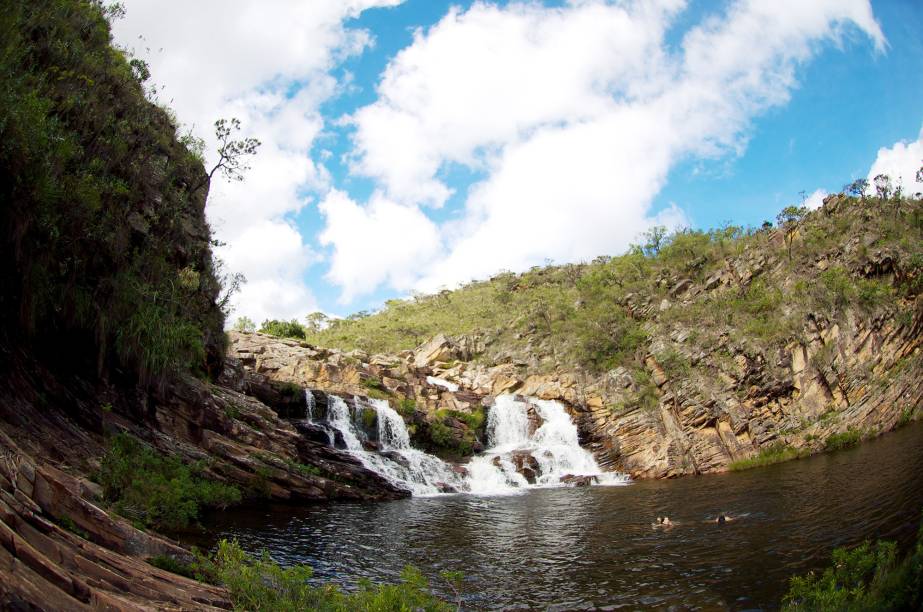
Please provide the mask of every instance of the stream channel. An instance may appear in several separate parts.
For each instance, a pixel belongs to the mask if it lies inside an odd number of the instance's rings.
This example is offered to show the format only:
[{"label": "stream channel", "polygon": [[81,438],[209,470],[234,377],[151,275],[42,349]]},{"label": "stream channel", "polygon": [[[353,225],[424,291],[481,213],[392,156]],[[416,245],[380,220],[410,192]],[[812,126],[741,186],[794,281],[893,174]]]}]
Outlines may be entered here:
[{"label": "stream channel", "polygon": [[[852,449],[742,472],[658,481],[639,481],[623,486],[532,488],[506,495],[455,494],[415,497],[387,503],[330,503],[302,507],[278,506],[230,511],[209,518],[207,546],[222,538],[235,538],[251,553],[266,549],[278,563],[310,563],[319,582],[331,580],[350,588],[362,576],[377,581],[396,581],[404,565],[413,564],[430,577],[434,590],[450,598],[438,575],[443,569],[464,573],[463,609],[677,609],[730,610],[777,609],[791,575],[827,566],[832,548],[877,538],[897,539],[903,553],[914,539],[923,510],[923,423],[915,423]],[[652,528],[651,522],[665,513],[677,524],[669,532]],[[722,525],[706,521],[722,511],[738,519]]]}]

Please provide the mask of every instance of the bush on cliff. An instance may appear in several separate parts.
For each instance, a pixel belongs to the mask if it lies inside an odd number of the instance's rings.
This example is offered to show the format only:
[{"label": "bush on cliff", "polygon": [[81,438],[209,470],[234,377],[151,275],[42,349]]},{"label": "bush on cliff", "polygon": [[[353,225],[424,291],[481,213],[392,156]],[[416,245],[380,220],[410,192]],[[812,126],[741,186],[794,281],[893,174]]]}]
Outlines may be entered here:
[{"label": "bush on cliff", "polygon": [[277,320],[264,320],[258,332],[280,337],[300,339],[305,339],[305,329],[297,320],[293,319],[291,321]]},{"label": "bush on cliff", "polygon": [[0,13],[0,203],[0,285],[0,311],[4,320],[0,341],[26,344],[49,358],[66,354],[68,365],[103,374],[112,365],[150,383],[180,371],[219,373],[224,350],[223,313],[216,302],[222,290],[211,254],[210,233],[203,214],[207,189],[199,152],[184,145],[171,114],[146,99],[143,82],[150,76],[144,63],[113,47],[107,17],[112,12],[96,0],[9,0]]},{"label": "bush on cliff", "polygon": [[104,499],[111,503],[115,511],[147,527],[168,530],[184,529],[196,520],[202,507],[221,508],[240,502],[241,494],[237,488],[201,476],[202,465],[186,465],[177,457],[163,456],[128,434],[117,434],[110,439],[108,449],[102,460],[97,479],[103,490]]}]

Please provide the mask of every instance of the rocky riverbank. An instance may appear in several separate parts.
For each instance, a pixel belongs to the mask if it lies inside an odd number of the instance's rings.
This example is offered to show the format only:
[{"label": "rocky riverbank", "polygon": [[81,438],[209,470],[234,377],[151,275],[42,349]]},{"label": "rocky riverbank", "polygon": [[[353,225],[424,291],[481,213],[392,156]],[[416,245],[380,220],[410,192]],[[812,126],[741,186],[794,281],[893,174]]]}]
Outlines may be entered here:
[{"label": "rocky riverbank", "polygon": [[[496,395],[512,393],[562,402],[578,424],[582,442],[605,468],[626,472],[636,478],[658,478],[723,471],[734,462],[753,457],[769,449],[790,448],[795,455],[822,451],[831,436],[846,434],[867,438],[890,430],[923,412],[923,355],[923,296],[915,294],[902,298],[903,307],[884,309],[872,316],[856,304],[843,304],[834,312],[809,311],[785,344],[768,344],[714,320],[698,328],[681,317],[671,317],[669,310],[692,310],[746,289],[755,282],[793,285],[784,256],[757,252],[731,259],[701,284],[685,279],[663,279],[673,297],[655,306],[652,297],[630,296],[625,304],[647,323],[650,335],[638,370],[621,367],[595,374],[584,368],[559,366],[550,371],[536,358],[549,350],[539,334],[532,353],[493,341],[490,336],[436,337],[414,349],[394,354],[370,354],[360,350],[344,351],[256,333],[231,332],[230,361],[256,376],[279,383],[344,395],[376,394],[413,409],[406,419],[416,426],[418,444],[433,447],[432,427],[448,428],[452,436],[441,443],[448,454],[462,446],[470,454],[482,447],[481,431],[471,431],[463,417],[484,410]],[[898,283],[905,272],[894,253],[885,249],[863,256],[853,273],[887,284]],[[818,215],[836,216],[845,204],[832,197]],[[825,256],[816,262],[816,272],[834,265]]]}]

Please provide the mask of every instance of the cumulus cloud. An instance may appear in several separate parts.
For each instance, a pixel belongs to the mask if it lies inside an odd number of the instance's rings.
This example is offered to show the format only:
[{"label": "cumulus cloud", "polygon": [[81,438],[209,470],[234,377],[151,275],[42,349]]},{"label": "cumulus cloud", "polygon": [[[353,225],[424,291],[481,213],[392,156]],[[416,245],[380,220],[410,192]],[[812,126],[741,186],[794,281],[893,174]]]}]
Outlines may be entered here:
[{"label": "cumulus cloud", "polygon": [[916,181],[916,174],[923,166],[923,128],[922,126],[917,141],[908,143],[901,141],[896,143],[891,147],[884,147],[880,148],[868,174],[868,178],[870,185],[870,191],[874,190],[874,178],[879,175],[889,175],[893,187],[900,186],[904,194],[912,195],[918,193],[923,193],[923,182]]},{"label": "cumulus cloud", "polygon": [[356,296],[374,290],[383,280],[396,290],[407,291],[418,277],[419,266],[437,256],[439,248],[438,227],[416,207],[399,205],[376,193],[367,206],[361,207],[341,191],[332,190],[319,206],[327,221],[327,227],[320,236],[321,244],[334,246],[333,262],[326,278],[342,287],[341,302],[348,303]]},{"label": "cumulus cloud", "polygon": [[817,189],[807,197],[804,203],[805,207],[811,210],[815,210],[821,207],[823,203],[823,201],[829,194],[825,189]]},{"label": "cumulus cloud", "polygon": [[[416,31],[412,44],[393,58],[381,78],[377,100],[350,117],[354,130],[353,171],[374,178],[381,189],[368,203],[343,205],[355,223],[373,227],[385,200],[394,212],[404,207],[422,228],[427,211],[442,206],[453,192],[443,170],[457,163],[486,177],[466,191],[462,217],[438,225],[438,243],[430,231],[403,234],[401,241],[378,241],[375,253],[345,232],[332,230],[334,206],[321,209],[329,216],[325,242],[334,247],[330,279],[343,285],[346,298],[388,282],[401,289],[412,277],[421,289],[450,285],[506,268],[520,270],[548,258],[569,262],[618,251],[652,223],[683,224],[685,215],[676,206],[654,217],[650,207],[672,167],[682,158],[731,156],[745,150],[750,122],[761,112],[789,101],[799,65],[810,60],[821,45],[860,31],[880,50],[887,44],[866,0],[740,0],[687,32],[677,50],[670,49],[664,37],[687,3],[681,0],[628,3],[585,0],[558,7],[516,1],[502,7],[478,1],[467,10],[454,9],[428,31]],[[361,283],[349,276],[363,257],[391,262],[385,267],[363,269]],[[442,253],[424,259],[438,247]]]},{"label": "cumulus cloud", "polygon": [[263,144],[244,183],[213,182],[206,212],[218,238],[227,244],[218,251],[232,271],[245,273],[249,281],[235,301],[237,313],[255,318],[300,316],[314,308],[316,302],[302,279],[305,268],[317,259],[297,230],[286,220],[305,206],[304,191],[326,189],[330,180],[324,168],[308,155],[325,122],[318,108],[341,88],[329,72],[338,62],[369,47],[372,39],[368,31],[344,26],[344,21],[371,7],[395,5],[402,0],[282,0],[271,3],[207,0],[186,1],[126,0],[127,16],[113,25],[116,42],[149,62],[154,81],[162,88],[157,97],[175,110],[180,121],[209,144],[209,159],[215,150],[212,125],[220,117],[237,117],[242,121],[246,135],[256,135]]}]

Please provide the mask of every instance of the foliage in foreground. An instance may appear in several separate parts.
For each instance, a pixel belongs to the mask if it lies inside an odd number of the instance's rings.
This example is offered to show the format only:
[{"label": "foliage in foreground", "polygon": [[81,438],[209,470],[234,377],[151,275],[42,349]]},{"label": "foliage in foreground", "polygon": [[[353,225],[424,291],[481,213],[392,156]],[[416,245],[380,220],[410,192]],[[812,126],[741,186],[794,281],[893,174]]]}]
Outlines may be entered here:
[{"label": "foliage in foreground", "polygon": [[368,581],[361,583],[357,592],[345,593],[334,585],[313,586],[309,582],[312,576],[311,567],[299,564],[285,569],[275,562],[265,552],[259,559],[247,555],[236,542],[222,540],[219,545],[214,561],[214,574],[218,582],[228,588],[236,609],[281,612],[309,610],[340,612],[360,610],[377,612],[414,610],[438,612],[454,610],[456,608],[430,594],[428,581],[415,569],[409,566],[403,571],[400,584],[374,585]]},{"label": "foliage in foreground", "polygon": [[915,547],[903,561],[897,561],[896,545],[892,542],[880,541],[873,545],[867,542],[853,549],[839,548],[834,551],[832,557],[832,566],[827,568],[819,575],[813,572],[792,578],[790,589],[783,599],[784,610],[791,612],[810,611],[826,612],[831,611],[898,611],[923,609],[923,528],[921,526]]},{"label": "foliage in foreground", "polygon": [[102,460],[98,476],[106,501],[110,502],[115,511],[146,527],[168,530],[185,529],[197,519],[200,509],[204,507],[223,508],[239,502],[242,494],[235,487],[201,477],[202,466],[198,464],[186,465],[176,456],[162,456],[130,435],[118,434],[111,438],[108,449]]}]

